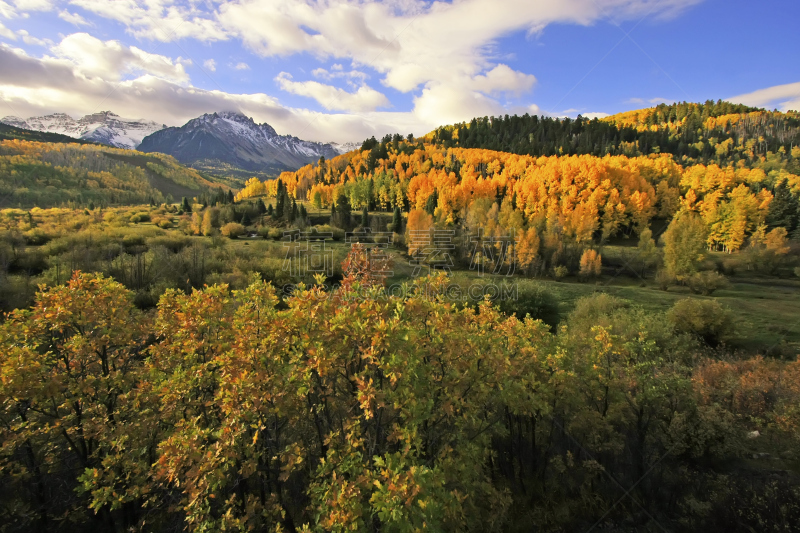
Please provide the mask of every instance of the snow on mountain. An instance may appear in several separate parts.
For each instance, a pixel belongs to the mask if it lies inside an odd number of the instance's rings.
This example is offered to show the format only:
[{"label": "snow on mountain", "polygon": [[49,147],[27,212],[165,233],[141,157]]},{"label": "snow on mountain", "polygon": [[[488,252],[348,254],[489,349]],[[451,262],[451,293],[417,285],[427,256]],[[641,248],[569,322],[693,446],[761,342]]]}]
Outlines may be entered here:
[{"label": "snow on mountain", "polygon": [[183,126],[168,128],[155,132],[144,139],[138,149],[145,152],[162,152],[173,156],[182,163],[200,167],[224,165],[246,170],[272,174],[285,170],[295,170],[307,164],[316,162],[322,156],[330,158],[340,154],[332,145],[302,140],[290,135],[279,135],[270,124],[256,124],[253,119],[237,112],[217,112],[203,115],[188,122]]},{"label": "snow on mountain", "polygon": [[340,154],[343,154],[352,151],[360,149],[363,143],[352,142],[340,143],[330,142],[331,146]]},{"label": "snow on mountain", "polygon": [[56,133],[126,149],[136,149],[144,137],[167,126],[142,119],[129,119],[123,118],[109,111],[104,111],[85,116],[77,120],[64,113],[57,113],[25,119],[19,117],[9,116],[2,118],[0,122],[17,127],[37,131]]}]

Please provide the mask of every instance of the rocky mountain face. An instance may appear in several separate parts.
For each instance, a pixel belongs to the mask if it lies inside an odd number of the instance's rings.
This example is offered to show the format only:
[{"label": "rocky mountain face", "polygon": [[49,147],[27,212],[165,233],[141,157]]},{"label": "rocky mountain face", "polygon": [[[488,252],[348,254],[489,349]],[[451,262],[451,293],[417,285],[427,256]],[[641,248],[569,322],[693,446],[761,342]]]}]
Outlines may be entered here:
[{"label": "rocky mountain face", "polygon": [[274,174],[287,170],[295,170],[307,164],[315,162],[323,155],[327,160],[340,154],[339,150],[330,144],[305,141],[290,135],[279,135],[268,123],[257,124],[250,118],[238,112],[221,112],[203,115],[188,122],[183,126],[166,128],[145,137],[137,149],[144,152],[160,152],[174,156],[179,162],[199,168],[234,168],[264,174]]},{"label": "rocky mountain face", "polygon": [[2,123],[24,129],[66,135],[73,138],[86,140],[126,149],[136,149],[146,136],[166,127],[165,125],[141,119],[127,119],[108,111],[104,111],[84,116],[77,120],[69,115],[62,113],[57,113],[25,119],[19,117],[9,116],[0,119]]}]

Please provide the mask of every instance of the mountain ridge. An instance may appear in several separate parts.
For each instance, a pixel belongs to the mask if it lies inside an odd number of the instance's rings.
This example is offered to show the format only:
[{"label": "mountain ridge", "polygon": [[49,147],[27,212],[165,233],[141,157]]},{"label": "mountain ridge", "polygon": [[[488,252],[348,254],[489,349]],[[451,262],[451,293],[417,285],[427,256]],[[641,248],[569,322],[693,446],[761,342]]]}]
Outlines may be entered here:
[{"label": "mountain ridge", "polygon": [[292,135],[279,135],[272,126],[266,123],[259,124],[242,113],[233,111],[223,111],[204,114],[179,127],[170,127],[155,132],[144,138],[138,148],[141,152],[159,152],[171,155],[182,163],[201,169],[231,166],[245,171],[276,175],[283,171],[297,169],[307,164],[318,161],[321,156],[329,158],[339,155],[340,151],[330,144],[302,140]]},{"label": "mountain ridge", "polygon": [[136,149],[144,137],[167,126],[143,119],[132,119],[124,118],[110,111],[102,111],[97,113],[88,114],[77,120],[65,113],[55,113],[32,117],[25,119],[15,116],[8,116],[1,118],[0,122],[15,127],[28,130],[65,135],[74,139],[95,142],[123,149]]}]

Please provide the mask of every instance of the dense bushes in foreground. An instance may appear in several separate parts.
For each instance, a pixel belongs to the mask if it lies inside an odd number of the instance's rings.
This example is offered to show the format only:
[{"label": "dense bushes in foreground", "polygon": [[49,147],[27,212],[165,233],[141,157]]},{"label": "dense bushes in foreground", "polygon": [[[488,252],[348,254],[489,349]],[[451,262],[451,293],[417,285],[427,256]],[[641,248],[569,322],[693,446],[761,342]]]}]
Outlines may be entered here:
[{"label": "dense bushes in foreground", "polygon": [[[231,293],[223,284],[184,294],[168,290],[152,315],[136,310],[130,292],[108,277],[77,273],[68,284],[40,292],[32,309],[15,311],[0,328],[0,442],[0,531],[178,531],[566,531],[585,530],[600,522],[607,528],[690,530],[722,525],[731,531],[783,531],[800,520],[799,477],[785,469],[777,476],[744,460],[755,452],[774,456],[774,467],[796,460],[800,393],[800,364],[756,359],[735,362],[708,358],[693,336],[676,332],[667,320],[605,295],[582,300],[558,331],[551,334],[543,323],[501,314],[490,305],[456,307],[438,296],[446,283],[444,276],[421,279],[403,295],[383,296],[362,251],[356,247],[344,265],[345,277],[337,292],[301,287],[281,307],[272,287],[255,278],[246,288]],[[782,494],[780,507],[764,505],[764,494]]]}]

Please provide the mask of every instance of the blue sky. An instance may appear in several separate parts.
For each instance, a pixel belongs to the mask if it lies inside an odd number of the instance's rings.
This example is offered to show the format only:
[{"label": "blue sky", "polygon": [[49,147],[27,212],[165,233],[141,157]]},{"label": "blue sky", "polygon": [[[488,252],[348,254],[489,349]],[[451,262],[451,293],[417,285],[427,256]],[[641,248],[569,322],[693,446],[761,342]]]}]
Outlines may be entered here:
[{"label": "blue sky", "polygon": [[62,111],[77,117],[100,110],[177,125],[205,112],[236,109],[285,133],[312,140],[346,142],[391,132],[423,134],[439,125],[486,115],[529,112],[565,116],[599,116],[648,106],[661,101],[727,99],[776,109],[800,109],[800,69],[798,65],[800,2],[769,0],[756,3],[733,0],[469,0],[434,2],[423,0],[235,0],[0,0],[0,115],[30,116]]}]

